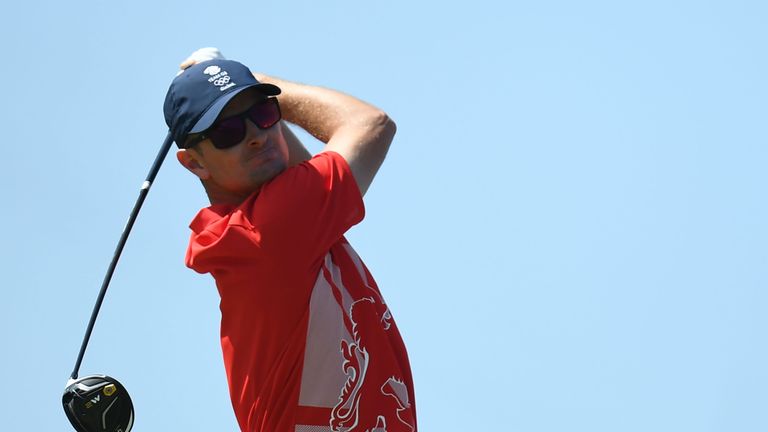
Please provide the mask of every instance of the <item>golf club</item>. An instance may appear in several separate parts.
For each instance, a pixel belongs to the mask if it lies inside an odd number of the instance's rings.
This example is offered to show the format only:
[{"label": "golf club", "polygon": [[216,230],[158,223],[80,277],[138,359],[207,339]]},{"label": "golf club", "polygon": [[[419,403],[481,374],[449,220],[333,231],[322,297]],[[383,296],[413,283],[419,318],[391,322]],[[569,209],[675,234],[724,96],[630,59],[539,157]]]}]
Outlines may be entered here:
[{"label": "golf club", "polygon": [[173,142],[173,137],[169,132],[140,190],[138,198],[127,221],[104,279],[85,334],[75,366],[63,394],[62,401],[65,413],[75,429],[80,432],[129,432],[133,426],[134,418],[133,404],[127,391],[117,380],[105,375],[90,375],[78,379],[79,370],[97,317],[114,271],[130,232],[148,192]]}]

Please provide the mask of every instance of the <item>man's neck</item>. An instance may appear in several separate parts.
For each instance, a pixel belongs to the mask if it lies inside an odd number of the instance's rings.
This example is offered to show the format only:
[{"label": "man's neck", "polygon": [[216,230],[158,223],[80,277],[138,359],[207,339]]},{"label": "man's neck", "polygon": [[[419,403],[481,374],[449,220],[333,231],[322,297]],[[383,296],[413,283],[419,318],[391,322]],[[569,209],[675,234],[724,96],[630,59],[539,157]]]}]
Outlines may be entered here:
[{"label": "man's neck", "polygon": [[213,205],[231,205],[236,206],[242,203],[251,193],[239,193],[223,189],[217,185],[211,183],[203,182],[204,187],[210,203]]}]

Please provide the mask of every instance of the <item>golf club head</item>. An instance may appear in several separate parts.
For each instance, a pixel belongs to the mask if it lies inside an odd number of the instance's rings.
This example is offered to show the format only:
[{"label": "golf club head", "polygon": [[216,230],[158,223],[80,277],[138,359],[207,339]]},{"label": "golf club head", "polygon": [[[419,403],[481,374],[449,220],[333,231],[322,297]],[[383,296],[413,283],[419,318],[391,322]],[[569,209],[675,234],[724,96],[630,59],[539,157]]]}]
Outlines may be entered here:
[{"label": "golf club head", "polygon": [[105,375],[89,375],[69,382],[64,392],[62,399],[64,411],[75,429],[80,432],[130,432],[134,419],[134,411],[132,402],[126,389],[115,379]]}]

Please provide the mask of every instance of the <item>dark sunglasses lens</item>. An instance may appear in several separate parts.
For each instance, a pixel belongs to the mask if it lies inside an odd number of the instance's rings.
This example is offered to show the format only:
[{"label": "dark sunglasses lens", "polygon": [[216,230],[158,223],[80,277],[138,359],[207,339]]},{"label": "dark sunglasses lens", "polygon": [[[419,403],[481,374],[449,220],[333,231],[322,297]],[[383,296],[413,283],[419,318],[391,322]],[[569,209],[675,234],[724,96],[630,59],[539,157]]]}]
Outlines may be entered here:
[{"label": "dark sunglasses lens", "polygon": [[268,98],[265,102],[254,105],[248,112],[249,118],[261,129],[265,129],[269,128],[278,122],[281,118],[281,114],[278,103],[276,98]]},{"label": "dark sunglasses lens", "polygon": [[207,131],[207,135],[211,140],[214,146],[219,149],[226,149],[234,146],[244,139],[246,132],[245,115],[260,129],[268,129],[278,122],[281,118],[281,114],[278,103],[276,98],[270,98],[263,102],[255,104],[244,115],[242,114],[218,121],[213,127]]},{"label": "dark sunglasses lens", "polygon": [[245,137],[245,125],[242,118],[234,117],[233,118],[225,119],[219,122],[212,128],[208,131],[208,136],[211,140],[214,146],[219,149],[224,149],[232,147],[238,144]]}]

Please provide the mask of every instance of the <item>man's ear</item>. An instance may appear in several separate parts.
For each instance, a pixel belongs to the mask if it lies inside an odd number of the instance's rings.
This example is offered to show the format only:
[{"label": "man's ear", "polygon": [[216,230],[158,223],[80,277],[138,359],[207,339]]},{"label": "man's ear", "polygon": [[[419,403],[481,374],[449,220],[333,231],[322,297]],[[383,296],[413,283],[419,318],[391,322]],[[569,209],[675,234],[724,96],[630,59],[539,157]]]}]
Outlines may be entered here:
[{"label": "man's ear", "polygon": [[206,180],[210,178],[210,174],[201,161],[199,155],[195,154],[195,152],[185,149],[179,149],[176,154],[177,158],[181,165],[194,174],[201,180]]}]

